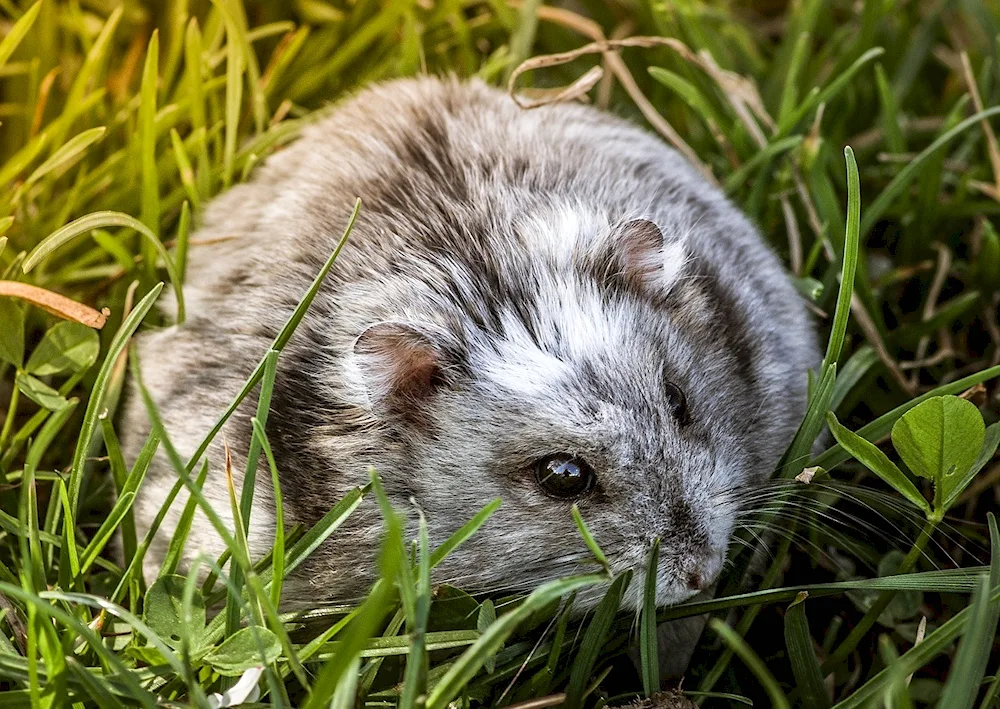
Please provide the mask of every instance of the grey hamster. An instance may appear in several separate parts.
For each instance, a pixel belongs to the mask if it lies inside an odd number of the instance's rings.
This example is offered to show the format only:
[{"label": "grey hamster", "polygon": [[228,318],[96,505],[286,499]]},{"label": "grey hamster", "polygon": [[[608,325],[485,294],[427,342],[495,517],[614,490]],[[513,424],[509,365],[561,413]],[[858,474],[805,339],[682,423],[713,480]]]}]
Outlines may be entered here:
[{"label": "grey hamster", "polygon": [[[819,358],[806,308],[777,260],[745,217],[660,139],[612,115],[581,105],[554,105],[528,111],[481,82],[419,78],[370,87],[336,107],[237,186],[209,204],[193,240],[185,292],[189,313],[185,324],[145,333],[137,342],[144,377],[178,452],[188,457],[231,401],[338,241],[358,196],[364,203],[351,238],[281,358],[267,428],[280,471],[286,523],[311,525],[376,468],[395,507],[428,518],[432,546],[440,543],[493,498],[504,502],[488,523],[435,570],[435,579],[472,591],[528,591],[546,580],[579,572],[589,554],[570,516],[575,501],[615,571],[636,571],[624,604],[638,608],[650,543],[661,538],[657,600],[666,606],[710,586],[722,567],[742,489],[767,476],[793,435],[806,406],[807,371]],[[375,502],[369,499],[286,581],[284,603],[290,607],[362,597],[372,582],[382,522]],[[211,446],[204,494],[230,524],[222,441],[231,445],[239,490],[256,402],[247,400]],[[264,463],[258,475],[250,532],[251,552],[259,557],[271,548],[275,521],[270,477]],[[140,534],[145,532],[177,477],[165,456],[158,453],[136,505]],[[132,392],[125,414],[125,446],[133,458],[150,430],[141,399]],[[190,537],[186,560],[199,551],[216,558],[224,546],[200,512]],[[186,496],[179,496],[145,562],[150,575],[159,568]]]}]

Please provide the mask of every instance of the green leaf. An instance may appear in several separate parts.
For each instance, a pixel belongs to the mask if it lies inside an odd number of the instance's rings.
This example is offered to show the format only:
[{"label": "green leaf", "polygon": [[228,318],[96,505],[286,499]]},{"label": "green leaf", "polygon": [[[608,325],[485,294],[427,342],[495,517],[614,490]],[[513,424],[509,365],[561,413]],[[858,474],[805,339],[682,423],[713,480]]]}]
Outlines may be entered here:
[{"label": "green leaf", "polygon": [[805,601],[809,592],[802,592],[788,608],[785,615],[784,632],[787,650],[797,685],[802,695],[803,705],[823,709],[831,705],[823,683],[823,678],[813,645],[805,612]]},{"label": "green leaf", "polygon": [[986,428],[984,444],[975,461],[963,477],[950,486],[949,491],[943,497],[943,510],[949,509],[977,475],[992,459],[1000,445],[1000,423],[995,423]]},{"label": "green leaf", "polygon": [[974,404],[957,396],[932,398],[909,411],[893,426],[891,437],[894,446],[902,459],[914,474],[934,481],[941,499],[946,499],[974,463],[985,442],[985,426],[982,416]]},{"label": "green leaf", "polygon": [[930,505],[913,483],[877,446],[841,425],[830,411],[827,416],[827,421],[832,434],[839,444],[854,457],[894,489],[903,495],[915,505],[926,512],[930,512]]},{"label": "green leaf", "polygon": [[240,629],[228,638],[217,648],[205,656],[204,660],[212,665],[217,672],[225,676],[238,676],[250,668],[262,665],[269,665],[281,655],[281,645],[276,635],[268,629],[254,626]]},{"label": "green leaf", "polygon": [[186,624],[182,600],[186,578],[176,575],[165,575],[156,580],[146,593],[144,603],[143,621],[168,645],[173,648],[179,647],[185,635],[193,648],[197,648],[204,632],[206,616],[203,597],[196,594],[192,600],[190,620]]},{"label": "green leaf", "polygon": [[94,364],[100,352],[100,340],[98,334],[92,329],[80,323],[69,321],[59,323],[47,331],[30,356],[25,367],[26,371],[37,376],[47,376],[67,371],[74,372],[84,371]]},{"label": "green leaf", "polygon": [[[879,440],[890,433],[892,425],[905,413],[920,404],[936,396],[958,394],[978,384],[1000,377],[1000,364],[938,387],[895,408],[858,430],[857,434],[869,441]],[[830,470],[851,457],[842,446],[838,444],[826,450],[811,460],[810,465]]]},{"label": "green leaf", "polygon": [[67,400],[54,389],[38,379],[26,373],[18,372],[16,376],[16,385],[20,392],[40,406],[51,411],[58,411],[67,405]]},{"label": "green leaf", "polygon": [[23,361],[24,353],[24,338],[25,318],[23,310],[19,307],[16,300],[10,297],[0,297],[0,360],[20,367]]}]

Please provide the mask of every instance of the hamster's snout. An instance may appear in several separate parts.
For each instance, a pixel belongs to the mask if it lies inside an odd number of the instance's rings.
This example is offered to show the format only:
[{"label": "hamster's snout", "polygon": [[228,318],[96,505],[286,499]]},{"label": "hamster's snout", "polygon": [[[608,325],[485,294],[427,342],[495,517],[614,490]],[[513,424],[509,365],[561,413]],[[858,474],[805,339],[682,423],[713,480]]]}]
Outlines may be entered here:
[{"label": "hamster's snout", "polygon": [[702,575],[699,570],[689,571],[687,578],[687,585],[690,590],[703,590],[706,585],[705,581],[706,577]]},{"label": "hamster's snout", "polygon": [[725,552],[710,549],[703,555],[699,555],[685,559],[680,568],[679,579],[680,583],[692,591],[701,591],[706,589],[714,583],[721,569]]}]

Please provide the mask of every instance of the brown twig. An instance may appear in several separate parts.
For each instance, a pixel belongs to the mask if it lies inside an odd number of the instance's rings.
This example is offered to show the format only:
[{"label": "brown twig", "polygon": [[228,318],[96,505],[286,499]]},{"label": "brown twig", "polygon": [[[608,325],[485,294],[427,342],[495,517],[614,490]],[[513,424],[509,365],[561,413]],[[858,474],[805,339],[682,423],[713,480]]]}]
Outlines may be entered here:
[{"label": "brown twig", "polygon": [[565,693],[558,693],[548,696],[534,699],[515,704],[509,706],[508,709],[545,709],[549,707],[559,706],[564,702],[566,697]]},{"label": "brown twig", "polygon": [[[984,119],[980,122],[986,138],[989,157],[994,177],[994,189],[991,195],[996,200],[1000,195],[1000,145],[989,121]],[[967,52],[962,51],[960,55],[963,75],[969,90],[976,112],[982,112],[984,107]]]},{"label": "brown twig", "polygon": [[889,371],[893,378],[910,397],[915,396],[915,389],[906,378],[899,366],[889,353],[884,344],[876,326],[857,294],[853,294],[851,304],[851,309],[860,328],[882,362]]},{"label": "brown twig", "polygon": [[49,71],[40,83],[33,117],[30,130],[30,136],[33,137],[37,135],[41,127],[51,90],[55,80],[60,72],[61,68],[57,66]]},{"label": "brown twig", "polygon": [[801,275],[801,271],[803,266],[803,251],[801,237],[794,211],[787,196],[783,194],[779,198],[785,222],[789,245],[791,270],[796,275]]},{"label": "brown twig", "polygon": [[[606,110],[610,105],[615,77],[605,57],[603,66],[605,73],[597,88],[597,95],[596,104],[602,109]],[[627,19],[616,27],[612,32],[610,36],[611,40],[618,40],[630,36],[635,29],[635,24],[631,19]]]},{"label": "brown twig", "polygon": [[[639,88],[632,75],[616,50],[626,47],[641,47],[670,46],[676,50],[678,45],[687,49],[684,44],[672,38],[654,37],[634,37],[608,41],[598,23],[567,10],[542,5],[538,10],[538,18],[567,27],[591,39],[591,43],[570,51],[530,58],[515,68],[508,81],[508,90],[514,100],[518,100],[514,88],[517,77],[527,71],[540,67],[566,63],[584,55],[599,53],[603,55],[604,62],[636,104],[647,121],[713,183],[718,184],[710,169],[672,126],[655,109]],[[595,73],[588,72],[596,83],[601,78]],[[517,0],[510,0],[512,7],[519,7],[521,3]]]},{"label": "brown twig", "polygon": [[[938,241],[931,244],[938,252],[937,268],[922,311],[922,322],[926,322],[932,318],[936,310],[937,302],[951,267],[952,260],[950,251]],[[930,336],[924,335],[919,342],[914,360],[919,361],[924,359],[930,340]],[[919,381],[919,371],[914,371],[910,381],[912,386],[916,387]]]}]

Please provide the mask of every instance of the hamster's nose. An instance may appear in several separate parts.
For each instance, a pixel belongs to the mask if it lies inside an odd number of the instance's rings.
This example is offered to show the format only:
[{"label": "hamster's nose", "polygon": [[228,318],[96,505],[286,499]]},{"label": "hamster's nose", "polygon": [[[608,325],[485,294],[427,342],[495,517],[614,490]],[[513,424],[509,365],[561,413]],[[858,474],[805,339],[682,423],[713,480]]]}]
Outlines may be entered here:
[{"label": "hamster's nose", "polygon": [[682,568],[681,580],[691,591],[699,591],[704,590],[712,585],[722,563],[722,555],[710,552],[702,558],[691,559]]},{"label": "hamster's nose", "polygon": [[694,569],[696,570],[689,571],[687,575],[687,585],[690,590],[700,591],[705,589],[707,585],[706,581],[707,576],[702,573],[700,569]]}]

